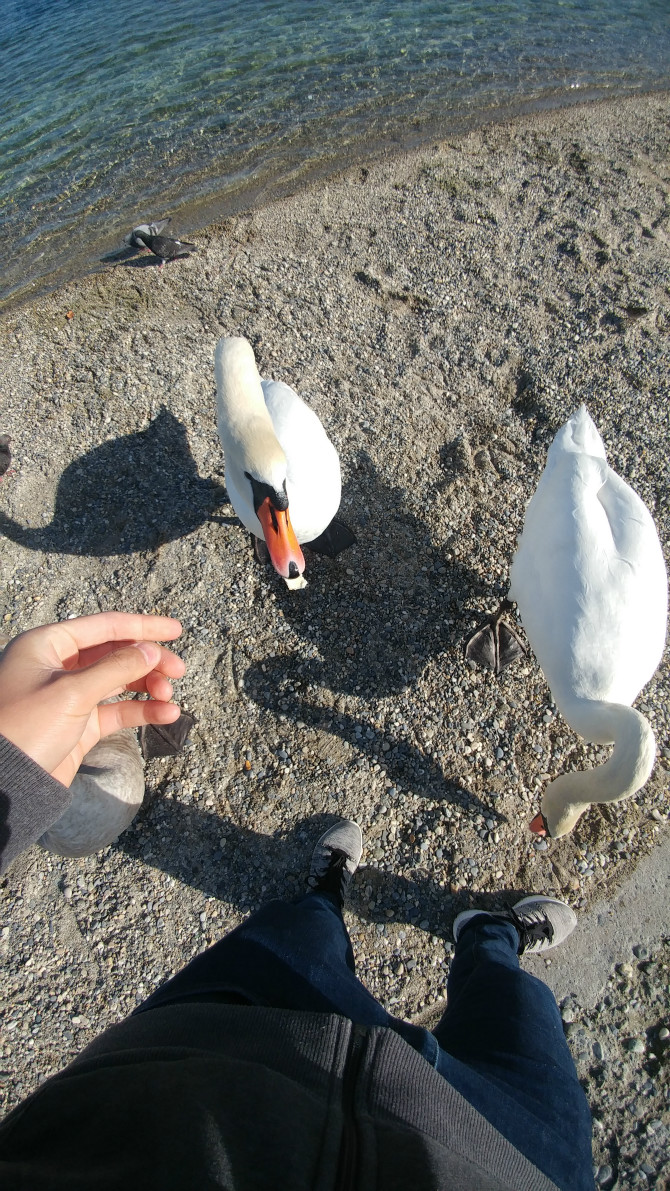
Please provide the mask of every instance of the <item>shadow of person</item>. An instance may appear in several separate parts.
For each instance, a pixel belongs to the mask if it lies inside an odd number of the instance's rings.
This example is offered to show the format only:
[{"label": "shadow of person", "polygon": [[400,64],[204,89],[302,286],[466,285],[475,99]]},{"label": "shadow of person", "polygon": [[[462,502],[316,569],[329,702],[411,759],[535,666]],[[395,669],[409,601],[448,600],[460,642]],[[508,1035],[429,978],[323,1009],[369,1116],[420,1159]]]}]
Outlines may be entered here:
[{"label": "shadow of person", "polygon": [[[296,661],[296,671],[304,684],[310,681],[343,695],[355,695],[364,700],[401,692],[415,681],[429,659],[458,644],[459,649],[465,634],[458,623],[464,604],[475,591],[484,590],[476,573],[452,559],[444,544],[435,543],[426,525],[403,504],[403,491],[389,486],[365,452],[358,457],[356,470],[348,484],[349,504],[341,513],[356,535],[357,543],[334,561],[308,553],[306,575],[310,586],[298,595],[279,582],[273,585],[278,608],[296,633],[312,646],[313,658]],[[272,583],[272,571],[267,569],[268,580]]]},{"label": "shadow of person", "polygon": [[[341,817],[334,814],[319,814],[297,821],[290,831],[269,835],[238,824],[218,814],[160,797],[160,792],[112,847],[131,857],[146,862],[207,897],[227,902],[244,915],[275,898],[292,901],[304,894],[312,851],[319,836]],[[448,941],[454,915],[472,904],[473,896],[466,888],[454,895],[444,888],[426,868],[413,868],[410,875],[401,871],[412,845],[400,844],[399,872],[367,861],[366,853],[347,893],[347,908],[362,920],[392,927],[394,923],[416,925]],[[486,909],[499,907],[509,890],[492,894],[476,892],[476,905]],[[448,863],[453,854],[446,843],[442,851]],[[511,891],[518,897],[527,891]]]},{"label": "shadow of person", "polygon": [[100,556],[146,551],[190,533],[208,519],[213,509],[227,498],[224,488],[213,480],[200,478],[189,448],[185,426],[166,409],[162,409],[147,429],[105,442],[69,464],[59,479],[52,522],[44,527],[25,527],[0,511],[0,532],[13,541],[30,549],[69,554]]},{"label": "shadow of person", "polygon": [[[430,796],[474,803],[480,811],[485,809],[474,795],[468,795],[432,756],[432,748],[417,746],[409,729],[386,728],[383,741],[377,726],[379,699],[411,691],[430,662],[457,650],[460,659],[466,634],[463,622],[472,593],[482,587],[478,576],[461,563],[454,562],[446,545],[435,543],[425,524],[403,504],[403,492],[390,489],[366,454],[361,456],[349,488],[353,497],[345,515],[357,536],[357,543],[337,561],[308,557],[309,588],[298,594],[274,584],[277,606],[303,644],[290,656],[269,655],[250,665],[244,674],[244,692],[261,707],[294,720],[324,728],[348,741],[368,763],[382,763],[388,778]],[[450,735],[454,729],[445,717],[441,730]]]},{"label": "shadow of person", "polygon": [[[387,783],[403,788],[411,788],[425,797],[452,804],[467,806],[499,822],[500,815],[446,770],[442,764],[434,759],[428,749],[424,750],[406,735],[386,727],[382,739],[375,725],[375,712],[353,715],[342,711],[326,709],[318,700],[302,697],[300,693],[303,682],[299,664],[294,659],[271,657],[246,669],[243,686],[247,695],[264,708],[275,711],[281,705],[281,713],[294,721],[326,731],[346,742],[352,748],[351,765],[367,770],[374,765],[382,764]],[[341,747],[332,751],[340,757]]]}]

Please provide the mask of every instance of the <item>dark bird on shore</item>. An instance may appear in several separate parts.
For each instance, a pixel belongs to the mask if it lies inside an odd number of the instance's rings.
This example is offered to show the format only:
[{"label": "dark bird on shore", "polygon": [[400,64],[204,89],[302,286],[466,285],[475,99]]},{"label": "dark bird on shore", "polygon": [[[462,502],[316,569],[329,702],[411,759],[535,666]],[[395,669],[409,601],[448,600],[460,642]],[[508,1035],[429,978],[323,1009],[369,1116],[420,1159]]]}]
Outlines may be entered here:
[{"label": "dark bird on shore", "polygon": [[10,447],[11,437],[7,434],[0,434],[0,478],[9,470],[11,462],[11,454]]},{"label": "dark bird on shore", "polygon": [[160,259],[160,268],[168,261],[187,255],[196,250],[196,245],[158,234],[149,234],[137,231],[133,233],[141,243]]},{"label": "dark bird on shore", "polygon": [[146,247],[144,241],[139,238],[141,235],[154,236],[159,236],[171,221],[170,217],[153,222],[149,224],[141,224],[136,227],[123,239],[127,247],[140,249]]}]

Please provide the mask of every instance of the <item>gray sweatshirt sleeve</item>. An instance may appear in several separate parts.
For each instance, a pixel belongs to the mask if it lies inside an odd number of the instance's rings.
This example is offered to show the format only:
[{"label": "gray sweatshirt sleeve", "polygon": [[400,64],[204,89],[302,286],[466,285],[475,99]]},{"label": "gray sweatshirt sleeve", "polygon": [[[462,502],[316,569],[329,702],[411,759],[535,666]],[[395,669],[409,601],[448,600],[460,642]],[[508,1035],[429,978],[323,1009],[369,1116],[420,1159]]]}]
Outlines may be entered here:
[{"label": "gray sweatshirt sleeve", "polygon": [[11,742],[0,736],[0,874],[4,871],[20,852],[36,841],[41,835],[61,817],[71,801],[71,791],[52,777]]}]

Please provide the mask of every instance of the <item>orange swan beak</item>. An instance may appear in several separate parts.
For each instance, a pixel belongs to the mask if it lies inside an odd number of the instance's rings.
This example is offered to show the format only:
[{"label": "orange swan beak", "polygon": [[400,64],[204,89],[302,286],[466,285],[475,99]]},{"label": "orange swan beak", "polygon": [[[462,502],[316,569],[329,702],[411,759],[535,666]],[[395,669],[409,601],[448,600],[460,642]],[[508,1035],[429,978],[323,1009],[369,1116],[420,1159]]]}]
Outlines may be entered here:
[{"label": "orange swan beak", "polygon": [[284,510],[276,509],[272,503],[270,497],[266,497],[258,508],[257,513],[274,568],[284,579],[294,579],[303,574],[305,567],[304,556],[296,537],[290,520],[288,508]]}]

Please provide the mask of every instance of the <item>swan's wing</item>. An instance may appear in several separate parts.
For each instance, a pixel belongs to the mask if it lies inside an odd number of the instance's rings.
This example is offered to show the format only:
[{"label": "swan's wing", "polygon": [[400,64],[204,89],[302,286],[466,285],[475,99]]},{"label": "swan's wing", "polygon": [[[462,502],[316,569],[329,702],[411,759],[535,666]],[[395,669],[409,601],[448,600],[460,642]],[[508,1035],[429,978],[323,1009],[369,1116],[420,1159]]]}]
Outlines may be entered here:
[{"label": "swan's wing", "polygon": [[310,541],[306,540],[303,544],[315,553],[325,555],[334,559],[338,554],[355,544],[356,538],[352,530],[343,522],[335,518],[317,538]]},{"label": "swan's wing", "polygon": [[262,385],[265,400],[275,433],[287,459],[287,488],[291,521],[299,543],[317,539],[331,522],[339,507],[341,495],[341,483],[339,458],[318,417],[290,387],[282,382],[263,380]]},{"label": "swan's wing", "polygon": [[627,676],[616,681],[616,697],[622,701],[631,702],[653,674],[661,659],[665,642],[667,623],[667,575],[660,541],[651,514],[642,500],[614,471],[608,468],[608,478],[598,493],[598,500],[606,518],[610,537],[607,545],[609,570],[607,613],[619,646],[620,673]]}]

